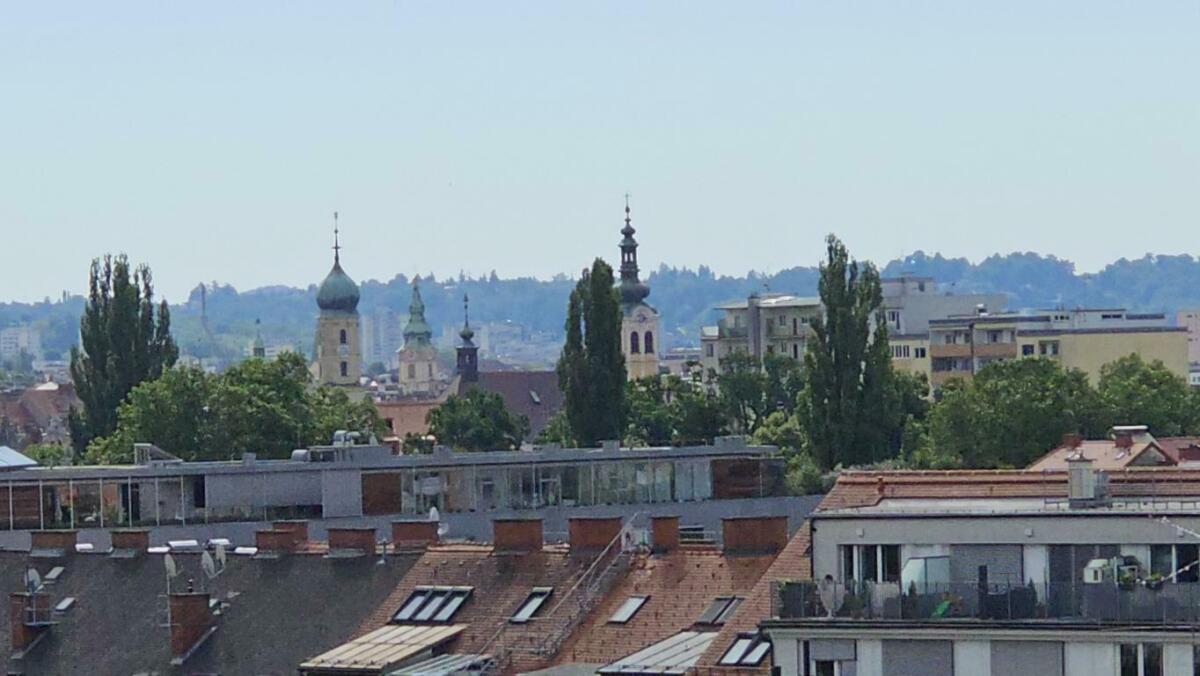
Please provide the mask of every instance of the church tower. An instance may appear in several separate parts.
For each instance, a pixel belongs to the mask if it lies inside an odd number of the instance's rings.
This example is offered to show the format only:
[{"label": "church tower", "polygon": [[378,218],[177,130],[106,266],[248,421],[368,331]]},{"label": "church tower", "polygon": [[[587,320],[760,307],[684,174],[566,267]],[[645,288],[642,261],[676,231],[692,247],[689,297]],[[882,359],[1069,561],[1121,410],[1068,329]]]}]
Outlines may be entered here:
[{"label": "church tower", "polygon": [[265,359],[266,355],[265,343],[262,337],[261,330],[261,320],[256,318],[255,322],[256,332],[252,345],[252,357],[261,359]]},{"label": "church tower", "polygon": [[456,351],[456,370],[462,382],[467,383],[479,382],[478,348],[473,342],[474,332],[469,323],[468,297],[465,293],[463,298],[464,310],[464,325],[459,334],[461,342]]},{"label": "church tower", "polygon": [[425,318],[425,306],[422,299],[419,286],[419,277],[414,277],[412,294],[409,310],[409,321],[403,333],[404,345],[397,353],[399,368],[399,383],[402,391],[406,394],[423,394],[432,393],[438,388],[440,381],[436,361],[436,349],[432,343],[432,331]]},{"label": "church tower", "polygon": [[625,358],[627,375],[630,380],[657,376],[659,372],[659,363],[657,351],[658,339],[658,312],[644,301],[650,292],[649,287],[640,281],[637,259],[638,242],[634,239],[635,229],[631,226],[630,206],[626,195],[624,227],[621,231],[623,237],[620,244],[621,256],[619,291],[622,311],[622,352]]},{"label": "church tower", "polygon": [[316,381],[320,384],[357,386],[362,371],[361,358],[360,322],[357,307],[359,300],[359,290],[355,282],[345,273],[340,264],[340,247],[338,239],[337,216],[335,211],[335,226],[334,265],[318,289],[317,302],[319,313],[316,332],[315,369]]}]

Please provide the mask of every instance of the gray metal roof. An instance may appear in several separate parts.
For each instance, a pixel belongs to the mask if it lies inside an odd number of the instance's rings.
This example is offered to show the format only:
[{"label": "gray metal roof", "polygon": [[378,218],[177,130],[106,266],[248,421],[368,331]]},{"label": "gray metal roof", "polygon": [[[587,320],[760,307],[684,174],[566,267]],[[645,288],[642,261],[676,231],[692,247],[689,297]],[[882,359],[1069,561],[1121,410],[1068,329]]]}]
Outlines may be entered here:
[{"label": "gray metal roof", "polygon": [[695,666],[710,644],[717,636],[718,632],[683,631],[600,669],[599,674],[657,674],[682,675]]},{"label": "gray metal roof", "polygon": [[35,467],[39,464],[34,460],[10,447],[6,446],[0,445],[0,470],[18,469],[28,467]]}]

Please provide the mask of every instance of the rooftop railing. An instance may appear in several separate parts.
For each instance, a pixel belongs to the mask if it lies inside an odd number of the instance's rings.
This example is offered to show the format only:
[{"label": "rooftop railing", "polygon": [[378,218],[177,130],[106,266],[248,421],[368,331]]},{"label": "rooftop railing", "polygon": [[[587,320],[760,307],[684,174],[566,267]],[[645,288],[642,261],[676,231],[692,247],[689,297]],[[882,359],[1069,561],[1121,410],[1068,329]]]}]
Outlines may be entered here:
[{"label": "rooftop railing", "polygon": [[825,584],[807,581],[775,581],[772,595],[772,617],[777,619],[808,620],[827,619],[929,622],[973,620],[999,622],[1038,622],[1117,624],[1200,624],[1200,583],[1166,583],[1122,586],[1109,582],[1090,584],[1075,582],[1032,584],[981,584],[974,583],[914,584],[902,592],[900,583]]}]

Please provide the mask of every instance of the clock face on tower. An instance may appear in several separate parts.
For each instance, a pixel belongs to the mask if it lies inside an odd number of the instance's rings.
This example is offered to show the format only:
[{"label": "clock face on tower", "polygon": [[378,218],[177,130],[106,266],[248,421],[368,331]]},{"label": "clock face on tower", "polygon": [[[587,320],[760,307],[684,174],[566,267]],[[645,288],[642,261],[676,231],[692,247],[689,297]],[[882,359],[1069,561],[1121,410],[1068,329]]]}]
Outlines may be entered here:
[{"label": "clock face on tower", "polygon": [[648,320],[647,319],[646,315],[643,313],[638,313],[636,316],[636,321],[639,323],[644,323]]}]

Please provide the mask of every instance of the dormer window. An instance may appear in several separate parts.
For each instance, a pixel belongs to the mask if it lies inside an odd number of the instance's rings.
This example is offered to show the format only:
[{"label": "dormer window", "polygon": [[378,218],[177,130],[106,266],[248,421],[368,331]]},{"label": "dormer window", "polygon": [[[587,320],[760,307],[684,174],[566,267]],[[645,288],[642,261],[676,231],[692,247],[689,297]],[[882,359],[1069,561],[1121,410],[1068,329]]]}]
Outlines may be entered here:
[{"label": "dormer window", "polygon": [[771,651],[771,644],[762,635],[750,633],[752,634],[740,634],[731,646],[727,649],[718,662],[719,665],[728,666],[744,666],[753,667],[758,666]]}]

